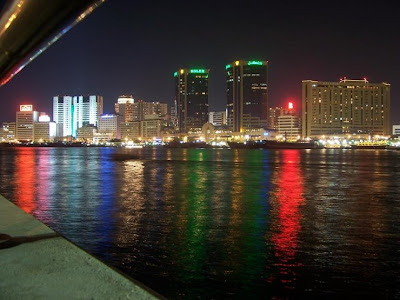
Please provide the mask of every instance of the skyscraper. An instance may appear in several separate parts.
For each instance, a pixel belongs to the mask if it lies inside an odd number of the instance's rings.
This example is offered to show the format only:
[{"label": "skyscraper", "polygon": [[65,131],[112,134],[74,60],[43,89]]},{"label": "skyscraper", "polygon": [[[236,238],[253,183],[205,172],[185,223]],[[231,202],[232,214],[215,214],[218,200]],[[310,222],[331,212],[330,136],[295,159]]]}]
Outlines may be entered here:
[{"label": "skyscraper", "polygon": [[77,136],[77,130],[83,126],[89,124],[97,126],[98,122],[98,118],[103,112],[103,96],[91,95],[89,96],[57,96],[53,97],[53,120],[57,125],[57,136]]},{"label": "skyscraper", "polygon": [[190,131],[196,131],[201,130],[202,125],[208,121],[208,81],[209,69],[181,69],[174,73],[175,81],[175,99],[177,106],[177,115],[179,131],[183,133]]},{"label": "skyscraper", "polygon": [[91,124],[97,126],[98,124],[98,120],[99,116],[103,114],[103,96],[91,95],[89,96],[74,96],[73,99],[73,129],[72,127],[73,132],[73,136],[76,137],[78,129],[85,125]]},{"label": "skyscraper", "polygon": [[242,61],[238,60],[226,66],[227,78],[227,111],[228,125],[232,128],[234,132],[244,132],[246,128],[252,128],[263,127],[267,125],[268,100],[267,97],[268,80],[267,71],[267,61]]},{"label": "skyscraper", "polygon": [[72,136],[73,134],[72,127],[73,129],[73,120],[72,116],[73,108],[73,102],[71,96],[53,96],[53,120],[56,124],[56,135],[61,137],[66,136]]},{"label": "skyscraper", "polygon": [[309,137],[316,137],[322,135],[356,133],[367,133],[373,135],[387,135],[391,133],[390,128],[390,84],[386,83],[369,83],[366,79],[360,80],[349,80],[345,78],[337,82],[325,82],[309,80],[302,81],[302,135],[304,138]]}]

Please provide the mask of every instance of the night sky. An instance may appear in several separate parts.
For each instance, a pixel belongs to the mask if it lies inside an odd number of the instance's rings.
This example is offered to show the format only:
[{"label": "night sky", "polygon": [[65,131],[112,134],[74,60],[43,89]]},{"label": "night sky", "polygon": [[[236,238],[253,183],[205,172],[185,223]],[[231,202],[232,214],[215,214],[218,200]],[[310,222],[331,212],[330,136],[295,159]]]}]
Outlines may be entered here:
[{"label": "night sky", "polygon": [[301,81],[305,79],[336,81],[345,76],[350,79],[366,78],[371,82],[390,82],[391,88],[392,122],[400,122],[400,86],[400,49],[399,36],[400,22],[393,4],[367,2],[327,1],[312,2],[268,1],[158,1],[108,0],[4,86],[0,88],[0,121],[15,121],[15,112],[20,104],[33,103],[36,110],[48,112],[52,117],[52,96],[57,95],[81,95],[96,94],[104,96],[105,112],[112,112],[114,104],[120,94],[133,94],[135,99],[172,103],[174,96],[174,85],[173,74],[179,67],[204,67],[210,69],[210,110],[223,110],[225,106],[225,65],[237,59],[269,61],[269,106],[284,105],[290,98],[299,108],[301,103]]}]

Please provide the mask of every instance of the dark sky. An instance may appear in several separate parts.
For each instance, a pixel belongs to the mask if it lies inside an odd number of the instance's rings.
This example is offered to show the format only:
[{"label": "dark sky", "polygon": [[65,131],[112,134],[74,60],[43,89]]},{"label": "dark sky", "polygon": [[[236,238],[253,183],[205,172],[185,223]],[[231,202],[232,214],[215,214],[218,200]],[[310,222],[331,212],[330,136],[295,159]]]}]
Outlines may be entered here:
[{"label": "dark sky", "polygon": [[105,112],[112,112],[114,104],[120,94],[128,93],[139,99],[172,103],[174,95],[173,74],[179,67],[210,67],[210,110],[221,110],[225,108],[225,65],[237,59],[269,60],[269,106],[282,105],[292,98],[298,108],[301,101],[301,80],[310,79],[329,81],[337,81],[342,77],[356,79],[366,77],[371,82],[391,82],[392,122],[400,122],[400,86],[400,49],[399,36],[400,22],[394,5],[382,2],[334,1],[319,2],[287,1],[159,1],[109,0],[91,15],[75,27],[4,86],[0,88],[0,121],[14,121],[18,104],[33,103],[38,111],[47,111],[52,116],[52,95],[77,95],[98,94],[104,96]]}]

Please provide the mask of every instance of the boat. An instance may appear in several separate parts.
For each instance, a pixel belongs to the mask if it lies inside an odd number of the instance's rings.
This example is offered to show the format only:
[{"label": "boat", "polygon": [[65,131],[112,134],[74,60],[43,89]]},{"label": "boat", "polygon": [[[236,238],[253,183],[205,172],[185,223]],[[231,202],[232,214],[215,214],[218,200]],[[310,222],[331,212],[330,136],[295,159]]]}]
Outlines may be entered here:
[{"label": "boat", "polygon": [[315,149],[320,147],[315,143],[313,142],[284,142],[276,141],[262,140],[260,141],[248,141],[244,143],[234,142],[228,142],[229,147],[235,149],[290,149]]}]

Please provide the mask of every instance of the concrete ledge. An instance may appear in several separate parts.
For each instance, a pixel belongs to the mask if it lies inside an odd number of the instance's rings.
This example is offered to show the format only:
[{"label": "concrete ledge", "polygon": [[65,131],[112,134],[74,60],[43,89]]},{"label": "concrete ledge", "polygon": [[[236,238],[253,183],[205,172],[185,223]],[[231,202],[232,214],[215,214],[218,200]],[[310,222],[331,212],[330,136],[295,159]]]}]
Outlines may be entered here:
[{"label": "concrete ledge", "polygon": [[0,247],[0,299],[156,299],[162,297],[144,286],[127,278],[65,239],[59,236],[52,230],[4,198],[0,195],[0,233],[9,235],[18,245],[8,248]]}]

